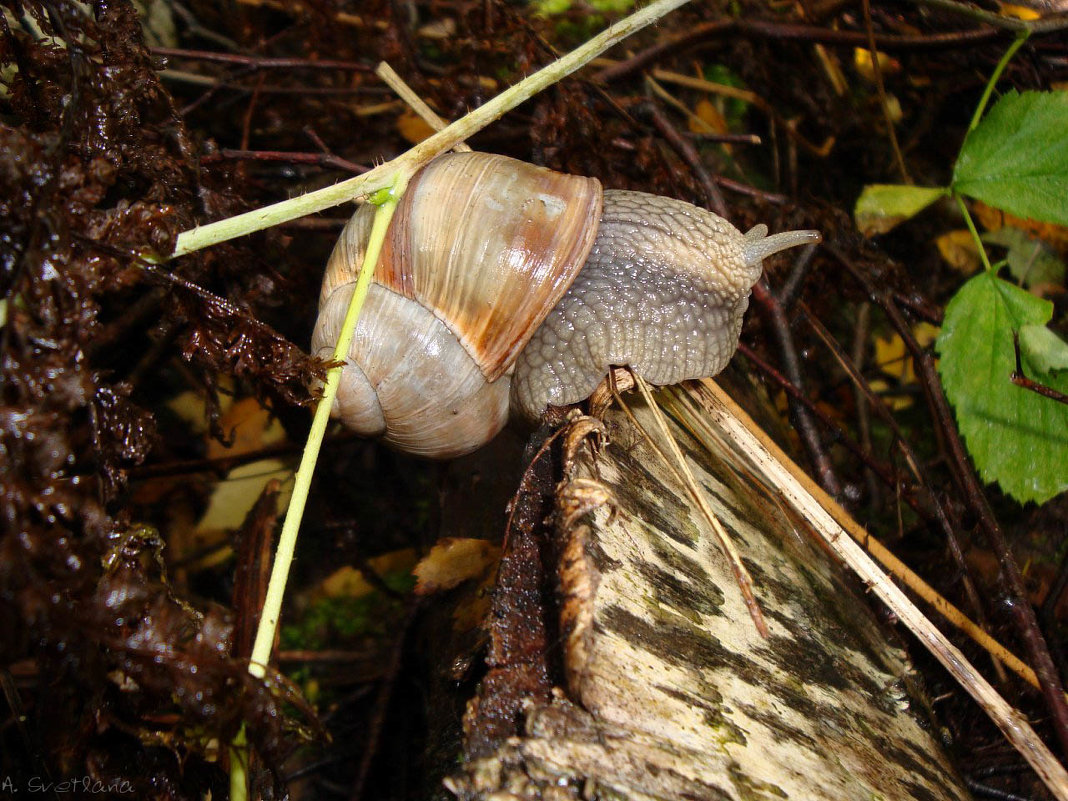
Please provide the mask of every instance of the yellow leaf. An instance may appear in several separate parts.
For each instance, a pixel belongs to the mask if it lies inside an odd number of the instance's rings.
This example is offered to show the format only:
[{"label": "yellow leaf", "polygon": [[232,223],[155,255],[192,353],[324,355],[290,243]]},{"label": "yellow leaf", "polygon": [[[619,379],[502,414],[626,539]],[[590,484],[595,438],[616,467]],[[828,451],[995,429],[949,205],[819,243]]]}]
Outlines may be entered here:
[{"label": "yellow leaf", "polygon": [[413,111],[407,109],[398,118],[396,124],[397,129],[401,136],[410,144],[416,144],[427,138],[434,133],[434,129]]},{"label": "yellow leaf", "polygon": [[[883,374],[893,379],[896,386],[907,386],[916,383],[914,363],[900,334],[894,333],[886,338],[876,337],[874,341],[874,362]],[[929,346],[939,334],[939,328],[926,323],[918,323],[911,328],[912,336],[921,347]],[[912,405],[912,398],[906,395],[898,395],[886,398],[887,405],[894,410],[906,408]],[[880,380],[871,381],[871,389],[885,397],[892,392],[890,383]]]},{"label": "yellow leaf", "polygon": [[500,548],[485,540],[465,538],[445,538],[436,543],[428,554],[418,563],[413,572],[417,579],[415,591],[417,595],[423,596],[450,589],[470,579],[480,576],[490,567],[496,564],[500,557]]},{"label": "yellow leaf", "polygon": [[[854,50],[854,66],[857,72],[867,81],[875,84],[875,74],[872,59],[872,51],[857,46]],[[877,52],[876,57],[880,71],[884,75],[894,74],[900,71],[901,67],[900,62],[885,53]]]},{"label": "yellow leaf", "polygon": [[998,2],[1000,12],[1003,16],[1016,18],[1028,21],[1040,19],[1041,15],[1034,9],[1023,6],[1002,2]]},{"label": "yellow leaf", "polygon": [[887,115],[891,122],[895,124],[900,123],[904,115],[900,101],[895,94],[886,94],[885,99],[885,106]]},{"label": "yellow leaf", "polygon": [[700,134],[723,134],[728,132],[727,122],[715,105],[707,99],[703,99],[695,106],[693,115],[688,118],[688,125],[690,132]]},{"label": "yellow leaf", "polygon": [[911,361],[907,356],[905,344],[901,337],[896,333],[887,338],[877,337],[874,342],[875,354],[875,362],[877,366],[883,373],[898,379],[904,379],[909,375],[911,368]]},{"label": "yellow leaf", "polygon": [[[314,597],[345,598],[361,598],[378,590],[366,579],[361,571],[351,566],[346,565],[335,571],[321,581],[313,594]],[[407,548],[380,555],[367,561],[368,567],[379,575],[410,571],[417,561],[414,549]]]},{"label": "yellow leaf", "polygon": [[978,270],[981,264],[978,252],[973,238],[968,230],[963,229],[948,232],[936,238],[936,244],[941,255],[945,262],[954,269],[966,275],[970,275]]},{"label": "yellow leaf", "polygon": [[[213,487],[207,507],[195,525],[189,525],[189,521],[174,519],[168,533],[168,545],[175,559],[181,560],[196,554],[204,554],[188,568],[202,569],[224,562],[233,555],[229,546],[230,532],[239,528],[269,482],[277,479],[282,489],[277,498],[277,511],[285,509],[292,487],[293,466],[280,458],[265,458],[238,465]],[[284,441],[286,433],[276,419],[253,398],[242,398],[225,405],[220,421],[221,428],[234,439],[229,447],[209,437],[206,443],[206,455],[210,460],[245,455]],[[176,399],[172,407],[178,414],[197,414],[204,419],[202,399],[187,396]]]},{"label": "yellow leaf", "polygon": [[207,458],[212,459],[231,457],[246,454],[280,442],[285,438],[284,430],[278,421],[254,398],[249,397],[234,401],[221,417],[220,422],[223,431],[233,436],[233,442],[228,446],[210,438],[207,445]]},{"label": "yellow leaf", "polygon": [[857,226],[866,237],[870,237],[888,232],[901,223],[918,214],[945,194],[942,189],[910,186],[895,184],[887,185],[875,184],[865,186],[854,207],[854,216]]}]

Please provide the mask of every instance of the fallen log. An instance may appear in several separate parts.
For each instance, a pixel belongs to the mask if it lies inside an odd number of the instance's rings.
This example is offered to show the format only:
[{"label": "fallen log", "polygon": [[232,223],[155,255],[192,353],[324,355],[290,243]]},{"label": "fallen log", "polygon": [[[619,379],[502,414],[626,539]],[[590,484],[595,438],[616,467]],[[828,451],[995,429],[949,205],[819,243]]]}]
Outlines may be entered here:
[{"label": "fallen log", "polygon": [[[760,636],[706,518],[696,509],[676,471],[659,454],[667,450],[646,406],[634,403],[634,415],[646,434],[618,410],[606,415],[607,444],[598,450],[585,446],[564,457],[567,476],[556,488],[555,547],[542,548],[546,571],[557,574],[559,607],[548,612],[538,642],[560,642],[562,652],[532,672],[551,676],[554,663],[561,667],[560,686],[549,691],[545,680],[530,682],[530,664],[509,664],[509,649],[500,647],[500,628],[510,626],[506,607],[495,624],[490,672],[467,714],[468,763],[445,783],[459,798],[782,799],[964,799],[970,797],[932,733],[931,723],[902,649],[872,612],[854,580],[799,528],[780,505],[747,479],[745,467],[722,452],[714,457],[678,429],[674,431],[699,484],[741,554],[769,629],[769,637]],[[524,676],[530,691],[501,695],[509,676]],[[523,566],[505,557],[500,573],[511,585]],[[516,713],[514,736],[502,736],[502,709]],[[498,737],[483,735],[491,721]]]}]

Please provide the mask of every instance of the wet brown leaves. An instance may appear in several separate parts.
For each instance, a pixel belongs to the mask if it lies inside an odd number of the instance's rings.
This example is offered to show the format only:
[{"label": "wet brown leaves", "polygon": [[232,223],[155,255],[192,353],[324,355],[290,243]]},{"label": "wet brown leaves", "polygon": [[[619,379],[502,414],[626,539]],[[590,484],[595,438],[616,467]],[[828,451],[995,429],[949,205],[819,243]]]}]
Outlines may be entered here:
[{"label": "wet brown leaves", "polygon": [[[316,364],[244,309],[200,291],[174,271],[140,263],[140,254],[168,254],[177,233],[200,216],[202,199],[232,208],[234,200],[201,184],[195,148],[142,42],[138,18],[129,4],[104,1],[90,18],[84,7],[61,2],[24,7],[40,34],[24,26],[0,28],[7,83],[0,143],[0,272],[7,321],[0,332],[0,485],[4,522],[0,542],[0,648],[5,664],[33,664],[36,681],[22,696],[52,770],[95,771],[98,776],[129,778],[143,797],[182,796],[180,773],[215,757],[243,720],[255,721],[255,737],[263,755],[278,757],[290,725],[280,706],[299,697],[276,679],[268,689],[250,678],[243,663],[232,658],[229,611],[209,604],[203,612],[177,596],[163,569],[163,539],[154,529],[134,523],[122,503],[129,468],[145,461],[158,439],[158,417],[144,405],[162,357],[151,362],[153,336],[171,336],[187,344],[179,351],[210,389],[220,373],[246,380],[260,394],[299,403]],[[190,260],[180,268],[209,283],[226,268],[237,272],[248,260],[244,255],[233,262]],[[36,767],[15,762],[0,768],[15,777]],[[127,320],[123,311],[140,304],[141,316]],[[240,277],[236,287],[256,285]]]}]

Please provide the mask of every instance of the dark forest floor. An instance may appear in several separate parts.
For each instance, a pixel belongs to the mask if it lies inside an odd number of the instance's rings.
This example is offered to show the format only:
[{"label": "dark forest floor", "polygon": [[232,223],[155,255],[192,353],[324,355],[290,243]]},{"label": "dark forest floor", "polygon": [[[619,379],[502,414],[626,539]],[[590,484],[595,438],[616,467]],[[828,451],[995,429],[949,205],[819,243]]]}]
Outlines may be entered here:
[{"label": "dark forest floor", "polygon": [[[279,644],[280,673],[260,683],[245,669],[273,533],[311,419],[309,385],[324,365],[306,355],[324,263],[351,208],[343,207],[158,265],[181,231],[335,182],[397,155],[427,132],[372,72],[385,59],[446,119],[457,118],[614,19],[580,2],[553,17],[501,0],[157,2],[144,29],[134,8],[122,1],[6,3],[0,48],[0,278],[4,300],[0,346],[0,488],[4,500],[0,553],[0,777],[127,781],[138,799],[224,797],[226,745],[244,722],[257,752],[254,772],[264,794],[364,798],[424,797],[449,745],[430,740],[425,699],[446,685],[459,703],[479,676],[482,640],[473,636],[448,672],[435,663],[435,597],[415,602],[409,570],[441,535],[501,537],[506,501],[518,478],[519,435],[505,434],[502,455],[480,454],[447,467],[420,462],[332,429],[313,486]],[[952,420],[940,413],[931,344],[947,301],[966,278],[940,251],[938,238],[965,226],[948,199],[881,237],[862,237],[851,212],[865,184],[946,184],[981,92],[1014,34],[949,9],[883,0],[768,3],[694,2],[474,137],[472,147],[725,211],[737,227],[817,228],[825,240],[812,257],[768,260],[728,380],[749,394],[767,422],[856,517],[939,590],[1024,656],[1028,638],[983,515],[990,507],[1011,547],[1057,669],[1065,670],[1068,496],[1024,506],[962,472],[950,453]],[[979,797],[1045,798],[1041,785],[967,696],[918,649],[913,649],[951,748]],[[1034,36],[1008,65],[998,89],[1062,89],[1068,79],[1068,39],[1055,32]],[[999,687],[1056,744],[1056,728],[1041,694],[1008,677]],[[442,497],[475,484],[487,487],[484,507],[461,520]],[[864,387],[892,414],[893,428],[856,389],[837,357],[852,360]],[[1041,288],[1063,321],[1068,298],[1062,280]],[[908,442],[922,469],[910,473],[897,443]],[[1047,230],[1049,246],[1064,257],[1068,236]],[[882,55],[877,76],[868,55],[869,34]],[[985,670],[991,660],[964,646]]]}]

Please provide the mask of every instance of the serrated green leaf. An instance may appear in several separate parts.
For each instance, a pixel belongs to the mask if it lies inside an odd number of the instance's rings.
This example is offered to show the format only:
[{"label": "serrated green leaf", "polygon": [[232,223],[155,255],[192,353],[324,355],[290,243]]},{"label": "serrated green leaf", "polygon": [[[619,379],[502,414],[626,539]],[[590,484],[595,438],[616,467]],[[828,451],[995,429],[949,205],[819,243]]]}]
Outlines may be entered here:
[{"label": "serrated green leaf", "polygon": [[[1022,357],[1026,357],[1027,362],[1034,365],[1043,374],[1049,374],[1055,371],[1068,370],[1068,344],[1044,325],[1029,324],[1021,327],[1019,331],[1019,339]],[[1029,373],[1028,378],[1034,378]]]},{"label": "serrated green leaf", "polygon": [[1065,264],[1048,245],[1019,228],[1012,226],[1006,226],[995,231],[987,232],[982,235],[982,241],[1007,248],[1008,252],[1006,257],[1010,271],[1014,277],[1028,287],[1043,283],[1063,285],[1065,276]]},{"label": "serrated green leaf", "polygon": [[943,188],[928,188],[894,184],[890,185],[867,185],[856,202],[854,214],[856,225],[863,235],[868,237],[887,232],[900,223],[914,216],[946,193]]},{"label": "serrated green leaf", "polygon": [[[959,429],[983,480],[997,482],[1004,491],[1022,502],[1042,502],[1068,489],[1068,406],[1012,384],[1010,378],[1016,364],[1012,332],[1029,325],[1043,326],[1052,317],[1053,305],[1012,285],[987,271],[966,282],[946,307],[943,329],[936,346],[941,358],[939,368],[946,394],[956,412]],[[1068,392],[1068,375],[1051,374],[1040,369],[1028,354],[1022,353],[1023,366],[1027,376],[1062,392]]]},{"label": "serrated green leaf", "polygon": [[1003,96],[969,135],[962,146],[955,169],[952,187],[956,192],[977,198],[990,205],[1023,217],[1068,224],[1068,123],[1068,92],[1026,92],[1020,95],[1014,91]]}]

